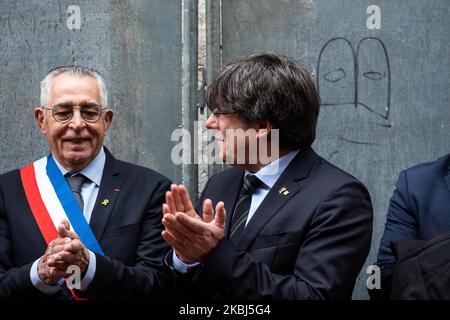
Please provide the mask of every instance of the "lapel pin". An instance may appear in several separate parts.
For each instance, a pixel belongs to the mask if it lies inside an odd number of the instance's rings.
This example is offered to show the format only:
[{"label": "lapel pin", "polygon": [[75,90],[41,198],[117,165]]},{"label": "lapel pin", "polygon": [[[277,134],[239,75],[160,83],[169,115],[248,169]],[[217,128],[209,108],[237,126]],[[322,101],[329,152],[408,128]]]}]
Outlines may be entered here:
[{"label": "lapel pin", "polygon": [[279,194],[284,194],[282,195],[286,196],[290,193],[289,192],[286,187],[282,187],[279,191]]},{"label": "lapel pin", "polygon": [[104,199],[101,203],[103,206],[107,206],[109,202],[109,200],[108,199]]}]

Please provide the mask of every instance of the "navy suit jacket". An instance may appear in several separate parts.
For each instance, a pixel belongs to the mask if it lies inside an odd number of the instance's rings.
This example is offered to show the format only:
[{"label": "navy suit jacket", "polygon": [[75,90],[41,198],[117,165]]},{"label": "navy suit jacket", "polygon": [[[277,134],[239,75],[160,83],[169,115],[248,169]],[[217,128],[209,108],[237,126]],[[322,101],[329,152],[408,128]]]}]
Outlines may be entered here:
[{"label": "navy suit jacket", "polygon": [[[171,183],[168,179],[152,170],[117,160],[105,148],[106,161],[98,196],[91,217],[90,226],[106,256],[96,255],[96,272],[88,291],[77,295],[92,298],[111,298],[122,299],[160,296],[162,288],[162,257],[168,246],[160,235],[163,228],[161,223],[162,215],[161,206],[164,201],[165,192],[169,189]],[[52,297],[46,296],[33,286],[30,279],[30,269],[33,262],[44,254],[47,245],[35,221],[27,201],[21,181],[19,170],[15,170],[0,176],[0,298],[63,298],[65,290],[60,291]],[[109,199],[108,206],[100,205],[103,199]]]},{"label": "navy suit jacket", "polygon": [[[202,264],[202,268],[191,277],[188,288],[190,290],[189,297],[196,295],[204,299],[350,299],[357,276],[367,256],[370,246],[372,230],[372,208],[369,194],[363,184],[353,177],[332,165],[317,155],[312,149],[308,148],[298,153],[269,192],[252,217],[235,247],[227,238],[222,239]],[[205,199],[211,199],[214,206],[220,201],[224,201],[227,214],[226,235],[229,227],[232,213],[243,181],[244,173],[243,169],[234,167],[217,174],[210,178],[200,198],[198,209]],[[284,187],[290,192],[287,196],[278,191]],[[182,276],[178,275],[179,282],[187,280]]]},{"label": "navy suit jacket", "polygon": [[429,240],[437,236],[450,231],[450,153],[435,161],[418,165],[401,172],[394,192],[391,198],[386,220],[384,233],[382,238],[376,264],[381,268],[381,290],[368,290],[372,298],[388,299],[390,295],[392,276],[396,261],[391,246],[391,241],[404,239],[417,240]]}]

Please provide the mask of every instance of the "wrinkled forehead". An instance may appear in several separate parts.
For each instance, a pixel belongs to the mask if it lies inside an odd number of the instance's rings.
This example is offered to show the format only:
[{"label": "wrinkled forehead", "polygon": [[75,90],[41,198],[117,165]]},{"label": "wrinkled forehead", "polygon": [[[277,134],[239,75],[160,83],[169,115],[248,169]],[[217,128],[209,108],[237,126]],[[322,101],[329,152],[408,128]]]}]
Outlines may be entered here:
[{"label": "wrinkled forehead", "polygon": [[50,102],[53,104],[63,102],[70,102],[74,103],[85,102],[93,102],[100,103],[100,90],[99,85],[96,79],[90,76],[80,76],[69,73],[63,73],[56,76],[52,79],[50,90]]}]

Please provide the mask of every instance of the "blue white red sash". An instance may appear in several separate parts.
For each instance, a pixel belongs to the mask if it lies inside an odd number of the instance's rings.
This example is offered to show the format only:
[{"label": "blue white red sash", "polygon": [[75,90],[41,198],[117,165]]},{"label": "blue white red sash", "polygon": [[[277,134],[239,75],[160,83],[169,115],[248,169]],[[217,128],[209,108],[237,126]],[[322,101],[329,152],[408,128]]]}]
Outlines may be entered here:
[{"label": "blue white red sash", "polygon": [[78,205],[68,184],[51,155],[49,155],[31,164],[20,170],[21,179],[30,208],[42,234],[47,244],[58,237],[57,229],[63,219],[67,219],[70,223],[71,229],[75,231],[85,246],[90,250],[104,256],[104,254],[88,223],[85,218],[82,211]]}]

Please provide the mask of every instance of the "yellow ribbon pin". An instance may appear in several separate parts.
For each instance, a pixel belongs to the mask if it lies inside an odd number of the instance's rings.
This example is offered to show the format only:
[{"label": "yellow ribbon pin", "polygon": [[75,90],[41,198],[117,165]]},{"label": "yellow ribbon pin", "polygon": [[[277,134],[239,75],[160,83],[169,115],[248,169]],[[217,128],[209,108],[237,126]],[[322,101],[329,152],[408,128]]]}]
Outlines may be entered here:
[{"label": "yellow ribbon pin", "polygon": [[284,194],[282,195],[286,196],[290,193],[289,192],[286,187],[282,187],[279,191],[279,194]]},{"label": "yellow ribbon pin", "polygon": [[110,200],[106,199],[101,202],[101,203],[103,206],[107,206],[109,202],[109,201]]}]

